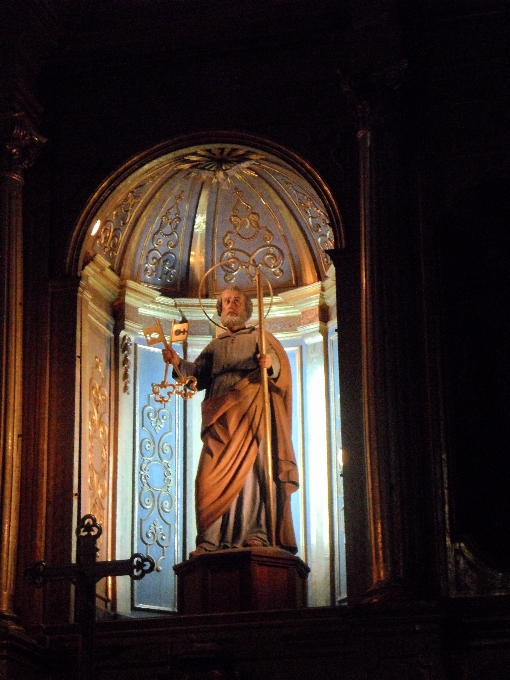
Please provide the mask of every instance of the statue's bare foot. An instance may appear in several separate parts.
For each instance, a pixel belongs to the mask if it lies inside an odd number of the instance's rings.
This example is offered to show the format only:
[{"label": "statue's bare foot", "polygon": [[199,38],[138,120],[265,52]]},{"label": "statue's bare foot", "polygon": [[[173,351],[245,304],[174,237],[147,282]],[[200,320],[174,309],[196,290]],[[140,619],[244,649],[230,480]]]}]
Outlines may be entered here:
[{"label": "statue's bare foot", "polygon": [[264,542],[260,539],[256,538],[253,539],[250,539],[244,543],[245,548],[246,547],[263,547],[265,546]]}]

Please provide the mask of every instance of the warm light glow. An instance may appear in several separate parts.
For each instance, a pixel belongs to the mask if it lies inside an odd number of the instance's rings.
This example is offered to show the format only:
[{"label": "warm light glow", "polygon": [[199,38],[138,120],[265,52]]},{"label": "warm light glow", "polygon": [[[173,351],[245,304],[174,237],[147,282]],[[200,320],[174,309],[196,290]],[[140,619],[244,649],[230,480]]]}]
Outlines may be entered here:
[{"label": "warm light glow", "polygon": [[99,218],[95,223],[91,231],[91,235],[94,236],[98,231],[101,224],[101,220]]}]

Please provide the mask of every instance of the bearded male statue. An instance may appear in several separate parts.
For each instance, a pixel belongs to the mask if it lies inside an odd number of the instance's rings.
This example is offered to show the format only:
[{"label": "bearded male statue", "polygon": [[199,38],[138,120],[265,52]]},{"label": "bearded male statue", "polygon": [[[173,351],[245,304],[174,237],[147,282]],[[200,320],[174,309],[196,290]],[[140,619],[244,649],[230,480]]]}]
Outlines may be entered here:
[{"label": "bearded male statue", "polygon": [[182,360],[172,348],[163,349],[163,358],[184,376],[196,376],[198,390],[205,390],[202,412],[201,434],[203,445],[195,483],[195,498],[197,525],[196,549],[190,553],[190,557],[222,549],[269,546],[270,542],[267,524],[267,498],[264,444],[264,398],[260,371],[267,368],[271,414],[271,444],[275,506],[275,534],[277,546],[295,554],[297,550],[291,515],[290,494],[298,488],[298,473],[291,438],[291,375],[289,362],[284,349],[277,339],[266,331],[266,354],[261,354],[259,347],[259,330],[245,324],[251,317],[253,307],[251,299],[236,285],[222,291],[217,303],[217,310],[225,331],[207,345],[194,362]]}]

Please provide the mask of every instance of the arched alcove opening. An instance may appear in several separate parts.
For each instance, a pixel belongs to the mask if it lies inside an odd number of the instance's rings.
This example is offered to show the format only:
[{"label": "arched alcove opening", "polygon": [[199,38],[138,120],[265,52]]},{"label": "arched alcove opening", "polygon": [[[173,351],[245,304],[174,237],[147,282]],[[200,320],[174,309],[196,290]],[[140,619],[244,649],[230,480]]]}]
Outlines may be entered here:
[{"label": "arched alcove opening", "polygon": [[[175,398],[165,405],[155,404],[150,384],[163,378],[164,367],[159,347],[147,347],[142,330],[159,318],[168,334],[171,322],[187,320],[190,335],[178,351],[192,360],[215,334],[216,328],[204,315],[203,307],[213,316],[216,294],[232,282],[255,295],[253,282],[246,273],[248,266],[258,266],[271,286],[271,302],[266,325],[286,348],[293,372],[293,436],[302,484],[292,503],[300,556],[310,565],[309,599],[312,606],[330,606],[346,595],[337,340],[335,276],[327,251],[343,247],[340,219],[333,200],[318,176],[301,160],[281,148],[253,140],[229,141],[211,135],[207,141],[160,145],[128,163],[104,183],[90,201],[77,228],[68,263],[69,271],[81,277],[78,297],[79,401],[76,443],[78,514],[94,513],[102,525],[101,559],[120,559],[134,551],[152,554],[157,564],[155,575],[140,582],[104,583],[100,595],[122,613],[171,613],[177,608],[173,565],[183,560],[195,544],[193,484],[200,448],[200,395],[186,402]],[[236,269],[218,266],[204,279],[207,270],[234,257],[244,265]],[[204,281],[200,300],[199,282]]]}]

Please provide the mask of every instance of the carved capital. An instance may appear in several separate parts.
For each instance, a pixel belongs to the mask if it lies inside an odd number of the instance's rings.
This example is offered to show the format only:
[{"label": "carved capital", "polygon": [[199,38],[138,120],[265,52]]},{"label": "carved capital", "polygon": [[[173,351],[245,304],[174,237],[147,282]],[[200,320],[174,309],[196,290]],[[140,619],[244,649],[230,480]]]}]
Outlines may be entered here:
[{"label": "carved capital", "polygon": [[16,178],[21,179],[24,170],[34,162],[46,139],[37,133],[28,116],[21,111],[0,115],[0,171]]},{"label": "carved capital", "polygon": [[389,119],[394,118],[398,107],[394,94],[404,82],[408,64],[407,60],[403,59],[398,63],[389,66],[381,72],[348,74],[339,68],[337,72],[341,81],[341,88],[355,122],[359,135],[363,135]]}]

